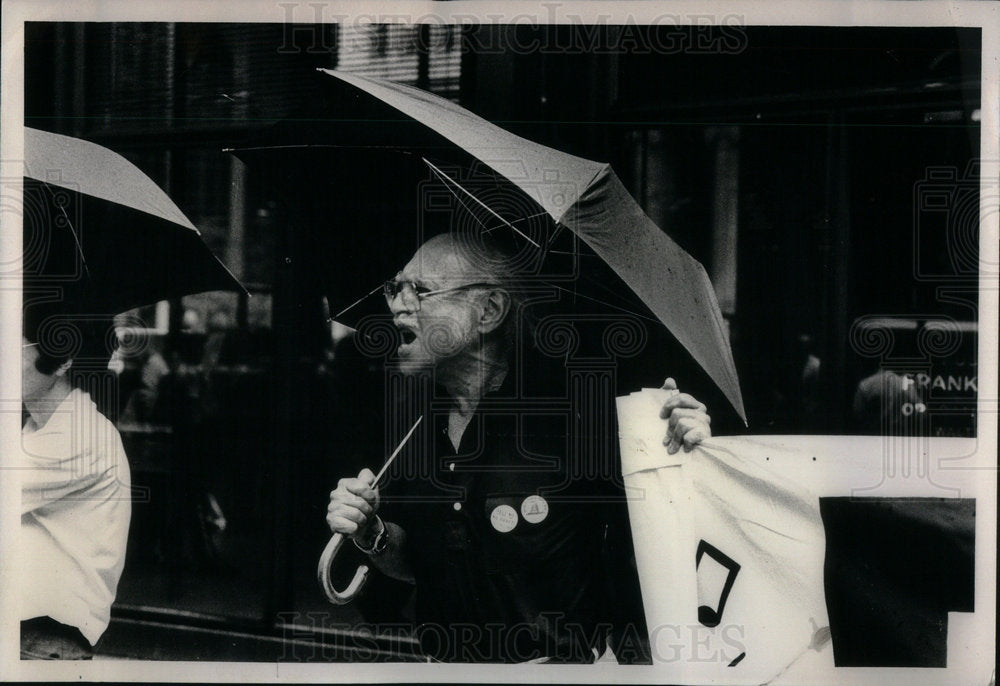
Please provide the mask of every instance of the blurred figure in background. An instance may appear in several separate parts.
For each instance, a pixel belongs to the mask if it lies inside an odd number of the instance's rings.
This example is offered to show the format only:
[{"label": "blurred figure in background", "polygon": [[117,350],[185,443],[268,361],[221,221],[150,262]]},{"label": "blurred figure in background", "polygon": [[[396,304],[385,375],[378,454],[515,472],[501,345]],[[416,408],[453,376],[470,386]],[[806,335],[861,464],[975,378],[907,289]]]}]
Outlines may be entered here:
[{"label": "blurred figure in background", "polygon": [[136,387],[132,390],[127,399],[121,417],[121,422],[132,423],[148,423],[153,421],[153,412],[157,405],[160,391],[160,384],[163,378],[169,374],[169,367],[156,344],[143,352],[139,359],[127,361],[128,365],[138,367],[138,377]]},{"label": "blurred figure in background", "polygon": [[890,370],[879,369],[871,375],[861,380],[856,387],[852,405],[854,424],[857,433],[872,435],[916,435],[920,433],[925,409],[920,393],[914,384],[902,376]]}]

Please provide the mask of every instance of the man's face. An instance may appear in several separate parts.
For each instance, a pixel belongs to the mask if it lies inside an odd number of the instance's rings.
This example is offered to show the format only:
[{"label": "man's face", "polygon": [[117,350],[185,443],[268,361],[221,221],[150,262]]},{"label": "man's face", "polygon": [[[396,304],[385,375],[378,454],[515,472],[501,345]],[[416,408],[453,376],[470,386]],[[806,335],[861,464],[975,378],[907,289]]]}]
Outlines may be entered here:
[{"label": "man's face", "polygon": [[424,244],[395,278],[398,283],[407,284],[388,304],[396,325],[402,333],[403,342],[397,350],[402,372],[410,374],[422,369],[437,368],[440,372],[454,359],[473,348],[478,339],[477,324],[481,309],[476,305],[476,294],[469,290],[459,290],[430,296],[424,299],[418,298],[408,284],[412,282],[419,288],[433,290],[452,288],[481,282],[468,263],[447,240],[439,239]]}]

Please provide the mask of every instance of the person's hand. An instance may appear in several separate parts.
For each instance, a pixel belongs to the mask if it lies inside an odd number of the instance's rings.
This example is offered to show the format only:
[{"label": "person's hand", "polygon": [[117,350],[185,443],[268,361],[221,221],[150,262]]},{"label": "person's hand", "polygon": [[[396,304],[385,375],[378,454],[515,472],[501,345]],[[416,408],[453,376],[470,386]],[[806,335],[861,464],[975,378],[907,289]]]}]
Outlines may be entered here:
[{"label": "person's hand", "polygon": [[375,514],[379,507],[379,490],[371,488],[376,476],[366,468],[361,470],[357,478],[340,479],[336,489],[331,492],[326,520],[333,533],[340,533],[355,540],[364,541],[367,537],[372,524],[376,519]]},{"label": "person's hand", "polygon": [[[705,439],[711,436],[711,418],[707,413],[707,407],[689,394],[678,392],[667,399],[661,409],[660,417],[667,420],[668,426],[666,435],[663,441],[667,448],[669,454],[675,454],[682,445],[686,453]],[[668,390],[677,390],[677,383],[671,378],[667,378],[661,388]]]}]

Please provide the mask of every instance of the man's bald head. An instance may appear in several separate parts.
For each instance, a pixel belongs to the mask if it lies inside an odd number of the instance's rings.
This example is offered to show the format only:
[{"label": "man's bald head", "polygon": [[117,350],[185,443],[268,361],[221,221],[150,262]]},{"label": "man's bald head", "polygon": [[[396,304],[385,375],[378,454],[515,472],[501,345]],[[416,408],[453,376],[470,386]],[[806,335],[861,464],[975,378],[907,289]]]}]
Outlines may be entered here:
[{"label": "man's bald head", "polygon": [[496,283],[503,286],[513,286],[511,277],[514,273],[514,257],[487,237],[472,238],[462,234],[444,233],[430,238],[419,249],[414,257],[420,267],[438,275],[445,275],[456,282],[473,282]]}]

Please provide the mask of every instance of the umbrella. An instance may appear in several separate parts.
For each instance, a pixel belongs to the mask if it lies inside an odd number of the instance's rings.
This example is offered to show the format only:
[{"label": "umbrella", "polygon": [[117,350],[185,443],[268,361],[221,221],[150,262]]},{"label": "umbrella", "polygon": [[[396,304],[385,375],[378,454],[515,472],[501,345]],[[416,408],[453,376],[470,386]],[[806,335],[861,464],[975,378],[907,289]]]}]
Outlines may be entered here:
[{"label": "umbrella", "polygon": [[[481,118],[450,101],[413,87],[331,70],[319,70],[350,87],[337,93],[334,116],[320,117],[311,125],[293,121],[279,123],[262,137],[261,144],[232,151],[247,162],[275,161],[279,155],[297,154],[300,168],[314,175],[318,164],[330,168],[330,149],[338,150],[337,165],[353,165],[360,154],[383,159],[375,172],[380,184],[391,185],[403,160],[386,161],[386,151],[404,152],[411,160],[418,160],[450,191],[466,211],[488,218],[493,226],[504,225],[537,247],[540,258],[557,260],[565,251],[552,249],[567,229],[623,281],[650,315],[665,326],[722,391],[744,421],[746,417],[732,353],[714,290],[703,267],[648,218],[607,164],[576,157],[519,137]],[[478,169],[491,175],[493,186],[484,186],[489,192],[501,188],[503,198],[513,191],[519,194],[514,209],[521,213],[521,218],[491,208],[488,198],[432,158],[455,163],[458,169]],[[590,299],[631,311],[635,300],[624,296],[591,272],[594,265],[584,265],[578,275],[600,289]],[[389,242],[358,230],[348,251],[353,256],[361,241],[383,249]],[[542,216],[551,228],[542,232],[526,230],[522,221]]]},{"label": "umbrella", "polygon": [[25,290],[57,292],[58,298],[77,311],[98,314],[113,314],[157,301],[210,290],[245,290],[206,246],[196,228],[159,187],[139,169],[117,153],[92,142],[25,127],[24,229],[23,268]]}]

